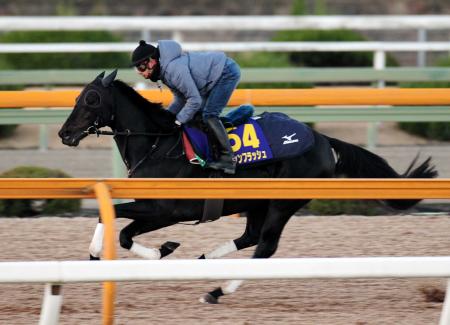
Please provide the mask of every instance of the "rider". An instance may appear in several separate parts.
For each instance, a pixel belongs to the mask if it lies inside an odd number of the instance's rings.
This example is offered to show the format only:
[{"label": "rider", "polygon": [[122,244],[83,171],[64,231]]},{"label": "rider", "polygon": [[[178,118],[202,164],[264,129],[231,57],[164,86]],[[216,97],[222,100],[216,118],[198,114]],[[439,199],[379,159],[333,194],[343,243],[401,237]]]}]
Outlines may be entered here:
[{"label": "rider", "polygon": [[237,63],[222,52],[183,52],[179,43],[171,40],[158,40],[158,48],[141,40],[131,56],[132,63],[141,76],[154,82],[161,80],[173,93],[174,99],[167,109],[176,115],[176,124],[180,125],[189,122],[194,116],[196,112],[201,111],[203,120],[211,132],[215,137],[220,148],[220,155],[219,160],[211,163],[207,166],[217,170],[223,170],[227,173],[235,174],[236,162],[233,158],[233,154],[225,128],[220,120],[219,116],[227,104],[232,93],[237,86],[240,78],[240,69]]}]

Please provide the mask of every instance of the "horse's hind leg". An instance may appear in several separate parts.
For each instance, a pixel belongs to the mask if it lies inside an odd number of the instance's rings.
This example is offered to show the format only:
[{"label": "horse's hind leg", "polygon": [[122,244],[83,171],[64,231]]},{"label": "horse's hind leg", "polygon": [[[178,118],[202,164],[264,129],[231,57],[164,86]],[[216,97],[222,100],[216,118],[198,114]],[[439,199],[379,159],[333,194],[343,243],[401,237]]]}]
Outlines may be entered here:
[{"label": "horse's hind leg", "polygon": [[[292,215],[299,209],[308,203],[309,200],[292,201],[284,200],[272,200],[269,206],[269,210],[262,226],[258,241],[258,245],[252,258],[270,258],[276,251],[282,231]],[[199,301],[212,304],[217,304],[219,297],[233,293],[242,285],[243,280],[230,280],[222,287],[217,288],[204,296]]]},{"label": "horse's hind leg", "polygon": [[246,227],[244,232],[241,237],[227,242],[219,246],[209,253],[203,254],[198,259],[213,259],[222,257],[239,250],[251,247],[257,244],[266,213],[267,209],[267,205],[263,203],[263,207],[258,208],[249,210],[246,215]]},{"label": "horse's hind leg", "polygon": [[[261,207],[247,211],[247,221],[245,230],[242,236],[228,243],[226,243],[208,254],[203,255],[199,258],[216,258],[224,256],[229,253],[256,245],[258,242],[263,224],[267,213],[267,204],[263,204]],[[223,292],[229,293],[234,292],[240,285],[242,281],[239,280],[235,281],[230,281],[225,285],[223,290],[219,287],[200,298],[200,302],[214,304],[218,303],[218,298],[225,293]]]}]

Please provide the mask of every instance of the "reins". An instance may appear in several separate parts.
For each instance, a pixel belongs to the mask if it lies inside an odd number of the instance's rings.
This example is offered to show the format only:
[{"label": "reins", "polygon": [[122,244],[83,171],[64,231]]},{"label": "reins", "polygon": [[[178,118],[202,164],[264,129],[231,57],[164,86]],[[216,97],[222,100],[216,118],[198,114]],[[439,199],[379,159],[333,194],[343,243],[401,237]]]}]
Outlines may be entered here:
[{"label": "reins", "polygon": [[85,132],[84,130],[85,133],[90,134],[95,134],[98,136],[102,135],[121,136],[155,136],[159,137],[164,136],[168,136],[173,135],[176,131],[175,129],[174,131],[167,133],[160,133],[138,132],[133,132],[128,129],[124,131],[106,131],[99,129],[95,126],[90,126]]},{"label": "reins", "polygon": [[[125,136],[125,143],[120,153],[122,157],[127,168],[128,177],[131,177],[135,172],[145,161],[151,157],[158,147],[159,142],[161,137],[166,136],[170,136],[176,133],[178,130],[173,130],[172,132],[164,133],[138,132],[133,132],[128,129],[124,131],[106,131],[98,129],[96,126],[90,126],[85,132],[88,134],[96,134],[98,138],[101,135],[114,136]],[[126,157],[126,154],[128,146],[128,140],[130,136],[140,136],[157,137],[153,143],[150,148],[144,156],[132,167]],[[175,157],[170,157],[169,155],[179,143],[181,139],[181,132],[179,132],[179,136],[174,146],[167,151],[165,158],[169,158],[176,159],[182,156],[184,152],[180,155]]]}]

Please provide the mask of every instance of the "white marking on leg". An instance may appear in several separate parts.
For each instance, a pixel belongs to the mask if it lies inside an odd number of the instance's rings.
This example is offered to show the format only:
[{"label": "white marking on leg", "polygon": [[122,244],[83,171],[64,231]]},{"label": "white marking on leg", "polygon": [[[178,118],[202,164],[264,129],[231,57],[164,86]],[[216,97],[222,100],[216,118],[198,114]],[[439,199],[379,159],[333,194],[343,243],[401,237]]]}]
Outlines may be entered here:
[{"label": "white marking on leg", "polygon": [[205,254],[205,258],[208,259],[214,259],[219,258],[234,252],[238,250],[233,240],[230,241],[218,247],[209,253]]},{"label": "white marking on leg", "polygon": [[225,294],[229,294],[233,293],[240,287],[244,280],[231,280],[226,283],[227,284],[223,287],[222,292]]},{"label": "white marking on leg", "polygon": [[102,223],[98,223],[95,230],[94,234],[89,247],[89,251],[92,256],[96,257],[100,257],[100,255],[102,251],[104,232],[104,226]]},{"label": "white marking on leg", "polygon": [[139,256],[146,259],[152,260],[156,260],[161,258],[161,254],[159,250],[158,249],[150,248],[145,247],[135,242],[133,242],[132,247],[131,245],[130,251]]}]

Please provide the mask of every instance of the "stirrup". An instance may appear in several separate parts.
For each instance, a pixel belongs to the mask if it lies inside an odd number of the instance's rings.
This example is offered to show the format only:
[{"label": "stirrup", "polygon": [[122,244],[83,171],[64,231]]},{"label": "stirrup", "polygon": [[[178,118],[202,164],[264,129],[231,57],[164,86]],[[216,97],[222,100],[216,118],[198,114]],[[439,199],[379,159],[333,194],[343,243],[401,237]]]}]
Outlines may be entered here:
[{"label": "stirrup", "polygon": [[235,174],[236,168],[236,163],[233,161],[229,164],[219,160],[210,163],[206,166],[208,167],[215,170],[222,170],[227,174]]}]

